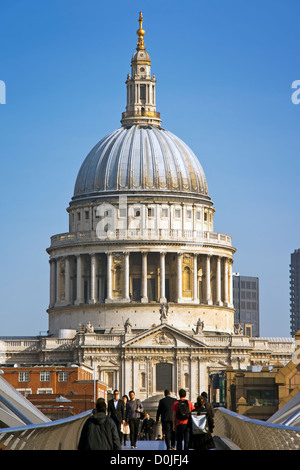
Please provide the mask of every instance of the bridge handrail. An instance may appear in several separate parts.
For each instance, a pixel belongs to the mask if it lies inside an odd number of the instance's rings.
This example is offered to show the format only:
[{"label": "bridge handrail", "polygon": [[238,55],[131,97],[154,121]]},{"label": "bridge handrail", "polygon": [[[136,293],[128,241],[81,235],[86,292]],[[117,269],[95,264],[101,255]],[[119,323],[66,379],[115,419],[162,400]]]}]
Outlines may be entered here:
[{"label": "bridge handrail", "polygon": [[91,414],[92,410],[89,410],[74,416],[45,423],[32,424],[6,428],[0,428],[0,450],[76,450],[83,425],[88,416]]},{"label": "bridge handrail", "polygon": [[[218,436],[229,439],[232,442],[241,450],[300,450],[300,427],[290,426],[282,424],[277,424],[250,418],[220,407],[215,409],[215,421],[214,436]],[[75,450],[79,441],[82,427],[87,417],[91,414],[91,410],[86,412],[67,418],[44,423],[25,425],[16,427],[0,429],[0,449],[23,450]]]},{"label": "bridge handrail", "polygon": [[282,424],[276,424],[248,417],[220,407],[215,409],[215,422],[214,435],[222,436],[229,439],[242,450],[300,450],[300,427],[289,426]]}]

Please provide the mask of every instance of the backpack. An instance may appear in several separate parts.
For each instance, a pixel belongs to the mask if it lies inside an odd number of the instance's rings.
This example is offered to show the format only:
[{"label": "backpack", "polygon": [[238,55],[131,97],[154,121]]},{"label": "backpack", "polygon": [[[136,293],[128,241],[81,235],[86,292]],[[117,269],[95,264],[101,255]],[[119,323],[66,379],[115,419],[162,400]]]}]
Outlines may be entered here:
[{"label": "backpack", "polygon": [[[139,413],[139,416],[142,421],[145,417],[145,412],[143,411],[140,411],[136,413]],[[137,407],[141,406],[140,405],[140,402],[137,398]]]},{"label": "backpack", "polygon": [[181,420],[186,420],[190,418],[191,414],[188,401],[186,400],[180,400],[179,399],[178,404],[177,418]]}]

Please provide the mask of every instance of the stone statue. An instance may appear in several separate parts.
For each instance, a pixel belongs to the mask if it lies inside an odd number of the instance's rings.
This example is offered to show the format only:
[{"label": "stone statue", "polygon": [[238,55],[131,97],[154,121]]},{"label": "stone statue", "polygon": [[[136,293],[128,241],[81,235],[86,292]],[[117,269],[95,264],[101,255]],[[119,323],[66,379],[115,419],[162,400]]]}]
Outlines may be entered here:
[{"label": "stone statue", "polygon": [[131,333],[132,331],[132,326],[130,322],[129,318],[128,318],[125,323],[124,328],[125,326],[125,333]]},{"label": "stone statue", "polygon": [[85,331],[87,333],[93,333],[94,331],[94,327],[90,322],[89,320],[86,326]]},{"label": "stone statue", "polygon": [[239,335],[243,335],[243,326],[240,324],[236,325],[234,327],[234,334]]},{"label": "stone statue", "polygon": [[203,331],[204,325],[204,321],[200,321],[202,320],[199,318],[196,325],[196,329],[193,329],[194,334],[197,335],[202,333]]},{"label": "stone statue", "polygon": [[168,311],[169,307],[167,303],[162,303],[161,306],[160,311],[161,315],[160,318],[161,322],[162,322],[167,319],[168,315]]}]

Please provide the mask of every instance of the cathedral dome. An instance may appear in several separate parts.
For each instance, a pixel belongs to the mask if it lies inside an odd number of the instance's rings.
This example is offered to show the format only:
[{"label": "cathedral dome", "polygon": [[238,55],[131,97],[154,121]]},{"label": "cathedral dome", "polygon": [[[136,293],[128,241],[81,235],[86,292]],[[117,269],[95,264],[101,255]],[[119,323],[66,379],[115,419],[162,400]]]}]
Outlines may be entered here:
[{"label": "cathedral dome", "polygon": [[171,195],[190,195],[210,203],[205,175],[198,159],[190,148],[178,137],[161,127],[160,113],[156,109],[156,82],[155,75],[151,73],[151,62],[150,57],[145,48],[144,37],[145,32],[142,26],[143,18],[140,12],[139,22],[140,26],[137,32],[138,40],[136,51],[132,56],[131,65],[131,74],[127,74],[127,102],[126,111],[122,113],[121,123],[122,127],[112,132],[99,141],[86,157],[79,171],[75,185],[73,201],[76,202],[119,194],[132,194]]},{"label": "cathedral dome", "polygon": [[149,193],[149,191],[159,193],[189,193],[209,199],[205,175],[198,159],[189,147],[180,139],[172,133],[157,126],[147,126],[133,125],[129,127],[122,127],[104,137],[90,152],[84,161],[80,169],[76,180],[73,200],[89,197],[95,197],[116,191]]}]

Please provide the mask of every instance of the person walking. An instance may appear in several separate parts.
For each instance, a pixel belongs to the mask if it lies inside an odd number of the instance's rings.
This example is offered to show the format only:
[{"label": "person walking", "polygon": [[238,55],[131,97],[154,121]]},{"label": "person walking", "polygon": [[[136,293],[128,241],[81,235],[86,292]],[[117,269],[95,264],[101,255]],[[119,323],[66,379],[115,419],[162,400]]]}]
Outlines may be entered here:
[{"label": "person walking", "polygon": [[209,411],[213,419],[214,415],[214,410],[212,404],[209,402],[207,393],[204,390],[201,394],[202,397],[204,397],[206,405],[206,407]]},{"label": "person walking", "polygon": [[142,423],[141,431],[142,435],[144,435],[145,440],[153,440],[154,428],[155,423],[154,419],[150,417],[150,414],[146,412],[145,418]]},{"label": "person walking", "polygon": [[125,420],[125,415],[124,402],[119,397],[119,392],[118,390],[114,390],[112,399],[108,401],[108,407],[107,409],[108,415],[112,418],[116,425],[118,430],[119,436],[121,441],[122,437],[121,430],[121,425],[124,424]]},{"label": "person walking", "polygon": [[[129,427],[129,425],[125,420],[121,426],[122,435],[121,442],[125,446],[126,446],[126,442],[129,436],[130,432]],[[123,394],[122,399],[124,407],[124,415],[125,415],[127,400],[128,402],[128,396]]]},{"label": "person walking", "polygon": [[214,426],[214,417],[213,419],[214,414],[213,409],[211,405],[208,401],[206,392],[203,392],[197,399],[193,413],[199,414],[202,413],[206,413],[207,419],[207,432],[199,434],[192,434],[192,448],[196,450],[206,450],[215,449],[215,444],[212,435],[213,430]]},{"label": "person walking", "polygon": [[106,404],[103,398],[99,398],[96,403],[96,408],[94,414],[88,418],[83,426],[78,446],[78,450],[82,451],[85,450],[121,450],[121,447],[119,435],[116,425],[112,419],[106,413]]},{"label": "person walking", "polygon": [[129,392],[129,399],[126,404],[125,421],[129,424],[130,434],[131,448],[136,448],[136,443],[138,436],[140,424],[141,416],[142,411],[143,413],[143,406],[139,399],[135,399],[135,393],[133,390]]},{"label": "person walking", "polygon": [[191,402],[186,399],[186,391],[183,389],[179,389],[179,395],[180,399],[174,403],[173,408],[173,429],[176,433],[176,450],[182,451],[182,441],[184,441],[184,450],[188,450],[190,442],[190,437],[191,425],[190,420],[191,412],[194,408],[194,406]]},{"label": "person walking", "polygon": [[165,441],[167,450],[175,449],[175,432],[173,429],[173,412],[172,408],[177,399],[172,397],[170,392],[167,388],[164,392],[165,397],[160,400],[159,403],[156,416],[156,422],[158,425],[160,417],[161,417],[163,435],[165,436]]}]

